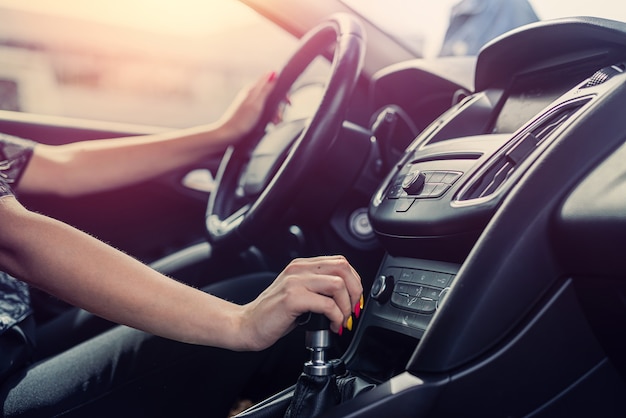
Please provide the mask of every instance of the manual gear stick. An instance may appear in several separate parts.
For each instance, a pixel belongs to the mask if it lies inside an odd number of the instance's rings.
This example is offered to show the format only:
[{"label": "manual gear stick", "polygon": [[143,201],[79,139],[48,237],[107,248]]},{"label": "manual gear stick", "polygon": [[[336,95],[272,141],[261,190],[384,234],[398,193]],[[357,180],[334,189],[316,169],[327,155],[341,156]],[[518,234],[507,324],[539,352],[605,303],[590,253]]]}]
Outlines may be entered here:
[{"label": "manual gear stick", "polygon": [[305,346],[311,353],[310,360],[304,364],[304,373],[313,376],[327,376],[333,373],[333,364],[326,360],[327,350],[330,346],[330,321],[325,315],[309,313],[306,317],[304,326],[306,330],[305,335]]},{"label": "manual gear stick", "polygon": [[336,376],[339,366],[343,364],[340,360],[326,360],[327,351],[330,346],[330,321],[324,315],[309,313],[300,324],[306,328],[305,339],[305,345],[311,353],[310,360],[304,364],[303,372],[298,379],[291,402],[285,414],[286,418],[316,417],[331,407],[340,403],[341,397],[336,381]]},{"label": "manual gear stick", "polygon": [[331,343],[330,321],[324,315],[308,313],[299,317],[298,324],[305,328],[305,346],[311,353],[309,361],[305,362],[303,370],[293,390],[290,388],[238,415],[236,417],[257,418],[279,417],[292,418],[312,418],[317,417],[345,400],[353,398],[360,393],[371,389],[376,386],[347,372],[343,359],[327,359],[328,353]]}]

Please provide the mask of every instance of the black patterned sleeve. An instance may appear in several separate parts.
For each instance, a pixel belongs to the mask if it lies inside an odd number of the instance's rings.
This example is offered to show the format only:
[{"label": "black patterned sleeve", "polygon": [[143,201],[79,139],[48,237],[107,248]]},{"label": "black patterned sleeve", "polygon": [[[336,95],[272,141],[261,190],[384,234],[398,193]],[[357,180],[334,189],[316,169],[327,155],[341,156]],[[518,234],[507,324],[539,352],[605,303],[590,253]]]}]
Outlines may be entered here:
[{"label": "black patterned sleeve", "polygon": [[0,134],[0,196],[10,195],[13,194],[12,190],[18,183],[32,155],[36,142],[4,134]]}]

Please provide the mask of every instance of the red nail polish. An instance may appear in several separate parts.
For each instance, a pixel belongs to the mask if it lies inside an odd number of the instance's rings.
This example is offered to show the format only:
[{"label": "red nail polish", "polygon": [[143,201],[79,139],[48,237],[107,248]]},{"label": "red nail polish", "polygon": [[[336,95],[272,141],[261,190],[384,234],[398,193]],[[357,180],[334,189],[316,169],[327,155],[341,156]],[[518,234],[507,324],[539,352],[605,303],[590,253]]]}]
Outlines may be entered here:
[{"label": "red nail polish", "polygon": [[274,81],[276,78],[276,73],[277,72],[273,71],[269,74],[268,81],[270,82]]},{"label": "red nail polish", "polygon": [[360,302],[357,302],[356,306],[355,304],[354,314],[356,318],[360,318],[359,317],[361,310]]},{"label": "red nail polish", "polygon": [[340,326],[339,330],[338,331],[338,335],[341,336],[342,336],[343,330],[343,326]]}]

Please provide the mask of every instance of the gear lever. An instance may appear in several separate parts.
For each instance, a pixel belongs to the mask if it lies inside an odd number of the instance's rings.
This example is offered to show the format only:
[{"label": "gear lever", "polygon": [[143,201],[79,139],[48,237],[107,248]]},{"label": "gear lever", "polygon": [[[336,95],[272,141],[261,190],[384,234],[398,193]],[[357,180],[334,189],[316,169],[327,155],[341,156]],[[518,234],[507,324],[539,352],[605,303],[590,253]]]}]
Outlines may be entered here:
[{"label": "gear lever", "polygon": [[300,316],[296,322],[305,329],[305,344],[310,353],[310,360],[305,362],[303,370],[294,387],[286,390],[240,414],[236,417],[257,418],[279,417],[286,418],[315,418],[347,399],[351,399],[360,393],[369,390],[375,386],[347,372],[345,364],[342,359],[327,359],[329,349],[331,345],[330,321],[324,316],[320,314],[307,313]]},{"label": "gear lever", "polygon": [[305,346],[311,353],[310,360],[305,363],[303,371],[296,384],[291,402],[285,414],[284,418],[313,418],[341,402],[341,396],[337,387],[336,374],[338,369],[336,360],[327,360],[327,351],[330,346],[330,322],[324,315],[310,313],[302,316],[298,323],[305,327]]},{"label": "gear lever", "polygon": [[299,322],[305,327],[305,346],[311,353],[310,360],[305,363],[303,373],[313,376],[327,376],[334,373],[334,369],[333,362],[327,360],[327,350],[330,346],[330,320],[325,316],[320,314],[308,313],[303,321]]}]

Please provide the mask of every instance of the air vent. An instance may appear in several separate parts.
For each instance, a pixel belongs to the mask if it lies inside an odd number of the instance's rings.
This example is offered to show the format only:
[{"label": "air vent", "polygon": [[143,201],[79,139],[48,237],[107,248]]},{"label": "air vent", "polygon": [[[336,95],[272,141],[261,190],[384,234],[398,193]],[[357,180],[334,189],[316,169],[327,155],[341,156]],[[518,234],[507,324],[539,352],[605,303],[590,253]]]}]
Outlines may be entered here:
[{"label": "air vent", "polygon": [[598,70],[594,75],[587,80],[587,82],[580,88],[587,88],[596,86],[602,84],[607,81],[615,75],[623,73],[625,69],[623,64],[615,65]]},{"label": "air vent", "polygon": [[457,201],[465,201],[489,197],[499,190],[520,164],[525,160],[527,156],[548,138],[553,132],[567,121],[588,101],[584,100],[558,109],[548,114],[529,128],[524,130],[508,143],[506,147],[492,157],[474,179],[460,193]]}]

